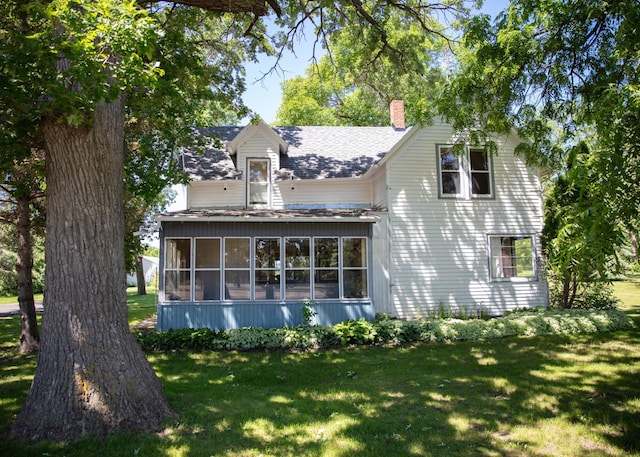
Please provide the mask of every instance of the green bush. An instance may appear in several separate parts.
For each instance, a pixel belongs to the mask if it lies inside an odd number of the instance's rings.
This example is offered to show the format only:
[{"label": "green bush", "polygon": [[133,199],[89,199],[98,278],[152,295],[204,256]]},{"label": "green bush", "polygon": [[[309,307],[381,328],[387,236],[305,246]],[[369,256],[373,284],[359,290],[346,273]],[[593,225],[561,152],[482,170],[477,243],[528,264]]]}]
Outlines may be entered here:
[{"label": "green bush", "polygon": [[633,327],[633,322],[627,314],[616,309],[578,310],[536,309],[514,312],[502,317],[485,320],[436,319],[420,320],[402,320],[380,319],[370,323],[364,319],[346,321],[333,326],[307,325],[268,329],[252,327],[218,331],[206,329],[182,329],[163,332],[147,331],[136,331],[134,334],[144,351],[208,351],[231,350],[247,351],[254,350],[303,350],[344,345],[401,344],[424,342],[441,342],[475,340],[513,336],[524,336],[605,332]]}]

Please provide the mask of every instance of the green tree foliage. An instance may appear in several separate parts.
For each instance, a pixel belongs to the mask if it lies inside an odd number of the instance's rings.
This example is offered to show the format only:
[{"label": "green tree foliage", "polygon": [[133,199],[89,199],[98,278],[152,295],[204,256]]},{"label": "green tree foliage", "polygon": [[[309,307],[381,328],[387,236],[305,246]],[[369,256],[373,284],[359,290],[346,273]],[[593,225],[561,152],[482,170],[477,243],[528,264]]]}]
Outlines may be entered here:
[{"label": "green tree foliage", "polygon": [[611,217],[610,199],[603,189],[603,183],[607,179],[600,173],[597,161],[601,156],[590,151],[586,144],[583,142],[570,150],[565,168],[554,180],[545,204],[545,222],[542,240],[543,247],[547,260],[547,270],[552,286],[552,301],[556,301],[564,308],[572,308],[594,284],[610,281],[613,275],[619,272],[621,263],[618,248],[624,241],[625,237],[621,226],[617,219]]},{"label": "green tree foliage", "polygon": [[[390,4],[377,5],[368,12],[377,25],[364,28],[360,25],[346,23],[344,27],[327,37],[326,52],[318,61],[307,68],[306,76],[289,79],[282,84],[282,102],[277,115],[276,123],[280,125],[365,125],[372,126],[389,124],[389,103],[395,99],[405,100],[407,123],[413,125],[429,119],[444,80],[442,65],[452,40],[445,35],[445,26],[439,22],[440,17],[455,21],[465,17],[468,11],[462,8],[461,2],[454,2],[449,8],[434,6],[425,9],[419,22],[411,8],[399,9]],[[354,11],[344,19],[352,22],[358,11]]]},{"label": "green tree foliage", "polygon": [[458,68],[443,92],[439,107],[460,131],[469,133],[461,138],[476,143],[486,142],[493,133],[505,134],[515,127],[526,141],[518,149],[526,158],[551,169],[559,169],[565,161],[566,144],[574,144],[587,136],[595,137],[599,146],[591,152],[603,156],[595,161],[614,211],[610,216],[630,222],[639,211],[640,194],[640,131],[637,127],[640,120],[640,39],[640,10],[635,0],[616,1],[590,0],[581,2],[514,0],[493,24],[487,15],[474,16],[467,26],[462,45],[458,50]]}]

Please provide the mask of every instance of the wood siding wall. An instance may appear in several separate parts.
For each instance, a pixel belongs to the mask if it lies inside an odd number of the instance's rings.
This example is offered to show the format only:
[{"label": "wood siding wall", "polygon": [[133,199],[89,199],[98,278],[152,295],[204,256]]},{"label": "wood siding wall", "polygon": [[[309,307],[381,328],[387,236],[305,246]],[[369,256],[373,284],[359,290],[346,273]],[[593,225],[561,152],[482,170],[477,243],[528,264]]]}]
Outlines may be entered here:
[{"label": "wood siding wall", "polygon": [[[256,327],[270,328],[299,325],[304,322],[302,313],[303,303],[272,303],[166,303],[158,306],[158,314],[157,327],[158,331],[166,331],[172,328],[196,328],[227,329],[247,327],[251,326]],[[324,325],[332,325],[350,319],[358,320],[363,317],[368,320],[373,320],[375,316],[374,308],[371,302],[345,303],[323,303],[314,303],[313,308],[318,314],[314,317],[313,324]]]},{"label": "wood siding wall", "polygon": [[428,315],[442,305],[451,308],[474,310],[482,309],[492,314],[501,314],[516,307],[547,305],[547,292],[545,280],[492,282],[489,275],[488,234],[521,235],[536,235],[537,248],[542,227],[542,196],[538,178],[521,160],[513,155],[514,142],[501,142],[499,153],[493,159],[495,199],[443,199],[438,197],[438,159],[435,145],[452,143],[452,132],[448,126],[436,124],[423,132],[403,151],[387,162],[389,190],[389,250],[391,254],[389,282],[392,297],[391,314],[401,317],[416,317]]}]

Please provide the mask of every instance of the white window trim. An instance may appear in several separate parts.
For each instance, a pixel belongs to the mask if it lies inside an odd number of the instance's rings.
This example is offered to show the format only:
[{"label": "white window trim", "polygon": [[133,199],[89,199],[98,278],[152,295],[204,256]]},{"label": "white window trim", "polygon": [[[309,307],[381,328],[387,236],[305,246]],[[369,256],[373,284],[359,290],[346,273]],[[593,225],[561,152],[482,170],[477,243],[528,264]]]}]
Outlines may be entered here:
[{"label": "white window trim", "polygon": [[463,153],[458,156],[460,179],[460,192],[455,194],[444,193],[442,174],[447,171],[442,169],[441,152],[443,148],[451,149],[455,148],[453,144],[436,144],[436,156],[438,176],[437,175],[438,189],[438,199],[461,199],[465,200],[474,199],[495,199],[493,159],[490,155],[488,158],[488,168],[487,173],[489,176],[489,194],[476,194],[472,193],[472,181],[471,158],[470,159],[471,150],[482,149],[486,152],[486,148],[481,146],[474,147],[466,146]]}]

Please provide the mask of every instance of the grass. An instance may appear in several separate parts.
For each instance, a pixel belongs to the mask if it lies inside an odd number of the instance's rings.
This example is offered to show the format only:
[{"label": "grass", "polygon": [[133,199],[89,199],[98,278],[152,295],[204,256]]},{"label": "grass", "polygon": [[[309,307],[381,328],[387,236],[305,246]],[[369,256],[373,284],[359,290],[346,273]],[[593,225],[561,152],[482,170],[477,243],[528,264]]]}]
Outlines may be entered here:
[{"label": "grass", "polygon": [[[103,440],[87,439],[65,444],[43,443],[30,446],[4,439],[0,445],[0,455],[49,456],[79,456],[99,454],[103,456],[280,456],[467,455],[490,456],[640,456],[640,278],[614,285],[625,309],[638,323],[635,329],[607,334],[519,338],[387,348],[367,347],[294,353],[281,352],[223,353],[169,353],[149,355],[149,359],[164,384],[166,396],[181,419],[165,423],[160,433],[117,434]],[[35,366],[35,356],[19,356],[12,347],[18,318],[0,319],[0,439],[6,433],[27,392]],[[129,295],[131,321],[142,319],[154,311],[154,298]]]},{"label": "grass", "polygon": [[[1,312],[2,308],[3,305],[14,304],[18,303],[18,299],[17,296],[0,296],[0,310]],[[37,302],[42,302],[43,298],[43,294],[39,293],[41,294],[34,294],[34,300]]]}]

